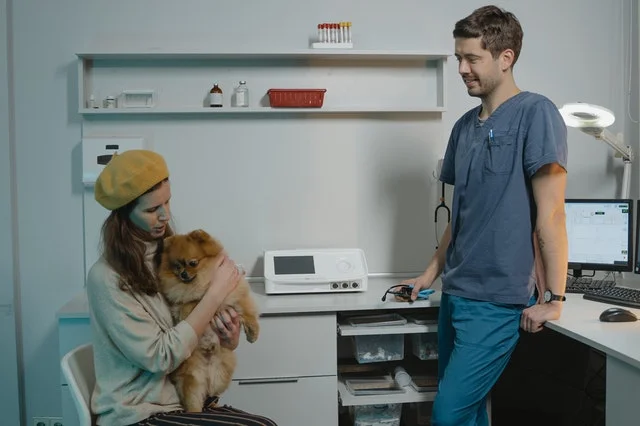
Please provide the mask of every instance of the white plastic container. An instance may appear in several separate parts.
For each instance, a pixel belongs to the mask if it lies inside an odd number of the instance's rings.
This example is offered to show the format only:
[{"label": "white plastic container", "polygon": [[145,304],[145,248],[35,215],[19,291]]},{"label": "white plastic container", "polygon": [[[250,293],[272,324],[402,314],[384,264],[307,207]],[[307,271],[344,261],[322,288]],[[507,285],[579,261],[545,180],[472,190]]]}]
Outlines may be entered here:
[{"label": "white plastic container", "polygon": [[363,405],[353,407],[354,426],[399,426],[402,412],[402,404],[380,404],[378,405]]},{"label": "white plastic container", "polygon": [[422,360],[434,360],[438,358],[438,340],[437,333],[422,333],[418,334],[412,334],[412,351],[415,356]]},{"label": "white plastic container", "polygon": [[354,354],[358,363],[362,364],[367,363],[393,361],[404,359],[404,334],[389,334],[387,335],[370,335],[354,336]]}]

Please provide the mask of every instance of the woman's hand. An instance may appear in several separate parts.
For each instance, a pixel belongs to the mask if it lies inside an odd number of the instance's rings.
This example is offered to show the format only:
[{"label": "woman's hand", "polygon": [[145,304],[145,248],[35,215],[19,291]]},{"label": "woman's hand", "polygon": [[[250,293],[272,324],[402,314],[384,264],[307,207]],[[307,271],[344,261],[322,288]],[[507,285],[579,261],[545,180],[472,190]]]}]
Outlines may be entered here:
[{"label": "woman's hand", "polygon": [[236,349],[239,343],[240,329],[241,322],[238,313],[233,308],[228,307],[215,315],[211,322],[212,327],[218,336],[222,347],[232,350]]},{"label": "woman's hand", "polygon": [[213,292],[219,296],[220,302],[238,286],[240,274],[234,262],[226,254],[222,254],[215,258],[215,266],[213,269],[210,282],[209,292]]}]

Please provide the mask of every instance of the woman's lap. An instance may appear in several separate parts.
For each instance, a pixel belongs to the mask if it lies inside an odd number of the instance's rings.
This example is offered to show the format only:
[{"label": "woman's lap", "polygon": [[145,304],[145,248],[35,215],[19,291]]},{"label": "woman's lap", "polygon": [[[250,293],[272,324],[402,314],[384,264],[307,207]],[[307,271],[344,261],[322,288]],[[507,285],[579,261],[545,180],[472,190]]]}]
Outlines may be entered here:
[{"label": "woman's lap", "polygon": [[175,412],[157,414],[143,421],[135,424],[139,426],[178,426],[182,425],[187,426],[221,426],[238,425],[247,426],[277,426],[275,422],[265,417],[245,412],[241,410],[228,406],[217,406],[219,407],[207,408],[201,413]]}]

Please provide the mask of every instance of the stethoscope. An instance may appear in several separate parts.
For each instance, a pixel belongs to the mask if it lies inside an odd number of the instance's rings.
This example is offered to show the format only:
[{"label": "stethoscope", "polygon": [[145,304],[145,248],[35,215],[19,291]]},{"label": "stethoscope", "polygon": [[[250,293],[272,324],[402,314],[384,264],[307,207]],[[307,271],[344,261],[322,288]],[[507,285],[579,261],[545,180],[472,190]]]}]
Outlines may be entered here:
[{"label": "stethoscope", "polygon": [[[451,217],[451,212],[449,208],[445,202],[445,183],[441,181],[441,191],[440,204],[436,207],[434,216],[435,228],[435,235],[437,236],[438,211],[441,209],[445,209],[447,216],[447,223],[450,223]],[[438,248],[438,244],[436,244],[436,249]]]}]

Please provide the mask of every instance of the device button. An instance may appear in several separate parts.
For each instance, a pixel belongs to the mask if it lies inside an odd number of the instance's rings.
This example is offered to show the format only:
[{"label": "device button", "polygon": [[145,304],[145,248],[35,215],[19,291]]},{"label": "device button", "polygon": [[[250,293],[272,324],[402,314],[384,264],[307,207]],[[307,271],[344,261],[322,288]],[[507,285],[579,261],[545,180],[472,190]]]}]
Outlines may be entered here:
[{"label": "device button", "polygon": [[346,272],[352,269],[352,265],[346,260],[340,260],[337,265],[339,271],[342,272]]}]

